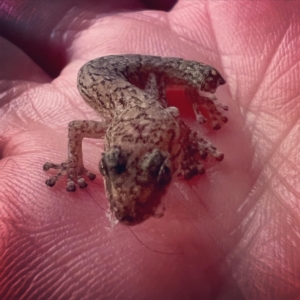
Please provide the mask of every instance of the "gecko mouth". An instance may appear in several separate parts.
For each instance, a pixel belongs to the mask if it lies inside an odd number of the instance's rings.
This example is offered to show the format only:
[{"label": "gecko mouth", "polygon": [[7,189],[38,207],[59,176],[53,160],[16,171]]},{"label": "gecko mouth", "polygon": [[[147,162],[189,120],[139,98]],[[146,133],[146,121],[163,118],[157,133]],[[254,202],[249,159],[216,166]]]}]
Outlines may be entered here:
[{"label": "gecko mouth", "polygon": [[119,200],[117,205],[115,201],[111,200],[111,211],[114,216],[118,221],[127,225],[136,225],[141,223],[147,219],[152,216],[158,216],[157,211],[161,204],[161,198],[165,191],[165,188],[158,188],[150,195],[147,201],[142,203],[137,199],[133,205],[128,206],[124,205],[124,206],[118,204],[120,204]]}]

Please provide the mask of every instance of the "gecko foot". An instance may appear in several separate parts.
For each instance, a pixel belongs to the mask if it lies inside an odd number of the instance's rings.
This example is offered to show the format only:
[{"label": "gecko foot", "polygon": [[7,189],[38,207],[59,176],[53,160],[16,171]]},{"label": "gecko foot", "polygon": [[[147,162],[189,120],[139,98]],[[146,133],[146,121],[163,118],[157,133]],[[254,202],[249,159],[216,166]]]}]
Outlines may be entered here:
[{"label": "gecko foot", "polygon": [[218,161],[222,161],[224,158],[224,154],[218,150],[217,149],[213,144],[206,140],[202,138],[199,138],[198,143],[198,148],[201,158],[204,159],[206,158],[208,154],[210,154],[215,157],[216,160]]},{"label": "gecko foot", "polygon": [[205,174],[205,168],[201,160],[205,160],[209,154],[212,156],[218,161],[222,161],[225,155],[217,149],[213,144],[199,136],[195,131],[191,131],[189,135],[188,142],[185,143],[184,153],[183,158],[181,164],[181,170],[178,176],[182,176],[186,179],[189,179],[198,174]]},{"label": "gecko foot", "polygon": [[196,90],[194,89],[187,89],[186,92],[188,98],[192,101],[193,105],[193,109],[198,123],[201,124],[206,123],[208,119],[213,129],[219,130],[223,124],[228,122],[228,118],[225,116],[221,110],[228,111],[228,106],[221,103],[215,103],[217,100],[216,96],[210,93]]},{"label": "gecko foot", "polygon": [[65,162],[60,164],[56,164],[48,162],[46,162],[43,166],[43,171],[47,171],[51,169],[56,169],[61,170],[54,176],[52,176],[48,179],[45,182],[47,186],[52,187],[54,186],[61,176],[66,175],[67,175],[68,178],[66,190],[72,192],[76,191],[76,187],[75,178],[77,183],[80,188],[84,188],[88,186],[88,185],[85,180],[81,175],[83,175],[87,176],[90,180],[94,180],[96,177],[96,175],[88,171],[83,167],[79,168],[74,167],[72,163],[68,161]]},{"label": "gecko foot", "polygon": [[196,175],[205,173],[205,168],[203,164],[195,159],[194,157],[187,157],[187,155],[183,161],[182,160],[181,166],[181,170],[179,174],[179,176],[183,176],[186,180],[190,179]]}]

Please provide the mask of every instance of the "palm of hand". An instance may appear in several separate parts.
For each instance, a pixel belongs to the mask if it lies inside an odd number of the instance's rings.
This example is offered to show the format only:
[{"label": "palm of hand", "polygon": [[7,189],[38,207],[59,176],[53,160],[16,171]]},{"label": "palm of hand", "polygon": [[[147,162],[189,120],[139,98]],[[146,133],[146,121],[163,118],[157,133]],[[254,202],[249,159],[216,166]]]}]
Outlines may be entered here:
[{"label": "palm of hand", "polygon": [[[64,18],[59,25],[66,39],[72,38],[72,44],[67,50],[69,61],[58,78],[53,81],[30,60],[6,41],[2,40],[2,99],[0,131],[2,150],[0,195],[1,203],[2,242],[1,257],[3,261],[0,278],[6,298],[23,294],[34,295],[61,295],[65,297],[90,298],[97,295],[107,298],[127,297],[153,299],[196,299],[215,299],[219,296],[254,299],[272,299],[295,295],[298,289],[297,274],[299,259],[295,257],[299,242],[298,204],[299,200],[298,180],[299,118],[297,104],[299,64],[297,55],[299,39],[294,16],[295,7],[280,1],[265,1],[254,10],[250,3],[241,1],[221,2],[182,2],[169,13],[145,12],[107,16],[91,22],[87,29],[73,28],[78,34],[74,36]],[[66,158],[66,127],[69,121],[77,119],[97,119],[95,114],[83,101],[76,91],[76,72],[86,60],[104,55],[127,52],[183,57],[209,63],[218,69],[227,80],[227,85],[218,91],[218,99],[230,106],[229,123],[222,130],[209,136],[225,154],[225,161],[211,168],[206,175],[187,182],[174,181],[165,197],[167,209],[164,218],[150,220],[136,227],[119,226],[111,230],[105,215],[107,204],[101,175],[85,190],[70,194],[64,191],[64,182],[58,183],[54,190],[43,185],[47,176],[40,168],[46,160],[61,161]],[[84,148],[85,163],[91,171],[97,172],[102,142],[86,141]],[[17,282],[21,282],[19,290],[10,289]],[[87,12],[79,18],[87,18]]]}]

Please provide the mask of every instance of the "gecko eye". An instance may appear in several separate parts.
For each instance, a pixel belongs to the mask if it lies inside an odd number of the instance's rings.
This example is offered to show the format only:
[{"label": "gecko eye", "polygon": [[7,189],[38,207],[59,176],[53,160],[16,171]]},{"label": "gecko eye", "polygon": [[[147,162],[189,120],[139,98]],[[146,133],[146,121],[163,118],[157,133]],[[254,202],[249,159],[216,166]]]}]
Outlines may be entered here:
[{"label": "gecko eye", "polygon": [[126,169],[127,158],[127,154],[122,152],[122,151],[121,147],[115,146],[112,149],[104,153],[102,158],[100,162],[99,168],[100,172],[103,176],[107,176],[110,172],[112,172],[118,175],[122,174]]},{"label": "gecko eye", "polygon": [[[168,184],[171,180],[172,177],[171,172],[171,163],[167,155],[165,155],[160,151],[157,149],[155,149],[151,152],[146,154],[142,163],[142,169],[147,173],[150,175],[151,181],[154,180],[159,184],[162,185]],[[147,176],[141,178],[141,182],[142,180],[146,180]]]},{"label": "gecko eye", "polygon": [[123,174],[121,173],[125,172],[126,168],[126,163],[124,162],[120,162],[122,163],[118,163],[113,169],[118,175]]}]

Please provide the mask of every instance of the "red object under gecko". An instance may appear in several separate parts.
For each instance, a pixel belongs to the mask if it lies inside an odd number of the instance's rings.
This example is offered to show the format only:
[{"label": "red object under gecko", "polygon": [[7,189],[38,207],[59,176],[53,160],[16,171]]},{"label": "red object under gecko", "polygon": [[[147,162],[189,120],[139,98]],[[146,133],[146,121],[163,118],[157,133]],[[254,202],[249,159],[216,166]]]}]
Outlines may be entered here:
[{"label": "red object under gecko", "polygon": [[185,87],[181,86],[168,86],[166,90],[166,94],[167,102],[168,102],[170,106],[174,106],[178,108],[180,113],[180,116],[185,119],[189,119],[196,120],[191,101],[188,98],[185,93]]}]

